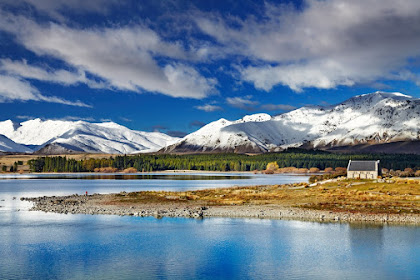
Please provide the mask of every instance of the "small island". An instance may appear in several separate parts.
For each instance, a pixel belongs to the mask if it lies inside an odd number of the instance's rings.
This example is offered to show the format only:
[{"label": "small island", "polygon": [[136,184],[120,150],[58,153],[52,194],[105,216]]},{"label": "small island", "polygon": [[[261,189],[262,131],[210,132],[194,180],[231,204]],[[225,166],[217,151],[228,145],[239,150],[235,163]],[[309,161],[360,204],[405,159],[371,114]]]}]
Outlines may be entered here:
[{"label": "small island", "polygon": [[35,202],[32,210],[61,213],[84,214],[97,214],[164,217],[189,217],[194,218],[217,217],[234,217],[307,220],[322,221],[396,223],[420,225],[420,180],[401,178],[366,180],[348,179],[344,177],[340,177],[310,184],[302,183],[279,185],[224,188],[176,192],[162,191],[121,192],[117,194],[94,194],[90,195],[80,194],[58,197],[21,198],[25,200]]}]

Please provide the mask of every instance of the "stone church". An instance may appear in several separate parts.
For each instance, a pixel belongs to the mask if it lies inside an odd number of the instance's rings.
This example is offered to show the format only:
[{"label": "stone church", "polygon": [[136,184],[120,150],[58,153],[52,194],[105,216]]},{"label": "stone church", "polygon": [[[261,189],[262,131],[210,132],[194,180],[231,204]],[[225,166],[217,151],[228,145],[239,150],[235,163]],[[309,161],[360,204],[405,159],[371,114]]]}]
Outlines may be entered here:
[{"label": "stone church", "polygon": [[356,161],[350,160],[348,164],[347,171],[347,178],[352,179],[375,179],[380,175],[380,171],[379,160],[375,161]]}]

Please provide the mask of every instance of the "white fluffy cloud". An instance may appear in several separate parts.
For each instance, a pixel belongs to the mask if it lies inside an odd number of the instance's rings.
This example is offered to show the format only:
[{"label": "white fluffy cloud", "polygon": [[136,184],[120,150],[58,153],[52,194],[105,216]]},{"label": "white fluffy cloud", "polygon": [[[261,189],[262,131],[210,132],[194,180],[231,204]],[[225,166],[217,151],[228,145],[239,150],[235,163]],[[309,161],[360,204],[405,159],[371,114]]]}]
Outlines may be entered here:
[{"label": "white fluffy cloud", "polygon": [[105,87],[104,83],[99,83],[95,81],[91,80],[87,78],[85,72],[81,71],[77,72],[73,72],[61,69],[57,70],[53,69],[45,69],[41,67],[28,64],[26,60],[18,61],[14,61],[10,59],[0,59],[0,71],[5,72],[10,75],[12,75],[24,78],[57,83],[65,85],[71,85],[79,83],[84,83],[93,88],[98,88]]},{"label": "white fluffy cloud", "polygon": [[[30,79],[69,85],[83,83],[92,88],[106,88],[140,93],[146,91],[181,98],[202,99],[216,93],[218,81],[211,77],[212,66],[221,61],[231,64],[220,71],[239,80],[251,83],[258,89],[269,91],[276,85],[285,85],[298,92],[311,87],[323,89],[372,83],[383,80],[408,80],[420,84],[419,75],[410,69],[416,67],[420,56],[420,2],[416,0],[395,1],[391,0],[329,0],[325,1],[307,0],[297,8],[292,4],[272,4],[266,2],[264,11],[255,11],[244,17],[225,16],[202,12],[192,9],[179,16],[179,20],[164,22],[174,30],[165,30],[141,20],[131,24],[115,25],[108,24],[103,27],[82,27],[76,22],[71,22],[63,17],[61,12],[69,10],[69,14],[94,13],[106,14],[115,3],[102,0],[85,1],[41,0],[6,0],[0,4],[0,30],[13,34],[15,40],[40,58],[51,57],[65,63],[66,69],[57,69],[42,65],[4,58],[0,60],[0,73],[22,82]],[[227,104],[244,109],[254,108],[259,104],[245,96],[226,99]],[[17,15],[10,11],[18,11],[17,7],[31,7],[46,17],[31,18],[32,13]],[[221,110],[210,103],[196,108],[205,111]],[[3,4],[14,5],[15,9],[1,9]],[[56,22],[45,22],[45,18],[54,19]]]},{"label": "white fluffy cloud", "polygon": [[37,11],[47,15],[57,20],[64,21],[68,21],[61,13],[70,11],[76,14],[95,13],[107,14],[114,5],[118,4],[118,0],[91,0],[87,1],[83,0],[19,0],[2,0],[1,5],[13,6],[18,8],[27,7],[35,8]]},{"label": "white fluffy cloud", "polygon": [[[181,62],[187,58],[188,54],[178,42],[167,42],[161,39],[157,33],[146,27],[139,25],[111,28],[101,28],[81,29],[71,28],[61,24],[51,23],[43,25],[21,16],[17,16],[2,12],[0,16],[0,28],[15,35],[17,40],[28,49],[40,56],[48,55],[62,60],[82,73],[88,72],[100,78],[112,88],[138,92],[146,91],[160,93],[174,97],[193,98],[200,99],[217,92],[215,88],[216,80],[202,76],[196,69]],[[170,62],[158,63],[169,59]]]},{"label": "white fluffy cloud", "polygon": [[4,75],[0,75],[0,102],[8,102],[16,100],[27,101],[31,100],[48,102],[57,103],[74,106],[85,107],[91,107],[83,102],[77,101],[75,102],[66,100],[55,96],[47,96],[43,95],[34,87],[28,82],[16,77]]},{"label": "white fluffy cloud", "polygon": [[[251,16],[244,19],[222,17],[218,15],[208,15],[196,18],[197,25],[205,33],[213,37],[223,48],[226,56],[237,55],[242,56],[251,61],[251,65],[239,68],[242,79],[254,84],[256,88],[268,91],[277,84],[286,85],[296,91],[309,87],[324,88],[333,88],[340,85],[351,85],[372,82],[379,79],[410,79],[409,60],[416,60],[420,55],[420,2],[416,0],[397,1],[391,0],[320,1],[308,0],[298,9],[290,5],[278,5],[266,4],[266,9],[261,19]],[[401,76],[400,71],[406,73]]]}]

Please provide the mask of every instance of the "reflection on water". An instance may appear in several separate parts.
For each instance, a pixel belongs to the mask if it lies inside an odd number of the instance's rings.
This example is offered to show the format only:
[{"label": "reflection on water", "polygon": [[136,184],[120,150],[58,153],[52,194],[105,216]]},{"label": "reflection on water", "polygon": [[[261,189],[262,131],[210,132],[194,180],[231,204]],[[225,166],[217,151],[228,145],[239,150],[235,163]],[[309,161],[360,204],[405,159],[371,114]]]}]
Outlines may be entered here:
[{"label": "reflection on water", "polygon": [[[103,193],[140,190],[181,190],[240,185],[276,184],[305,181],[307,177],[284,175],[252,175],[247,179],[169,180],[162,178],[123,180],[80,180],[76,178],[57,180],[46,179],[41,176],[30,180],[0,180],[0,279],[280,279],[420,279],[420,227],[379,226],[362,224],[321,223],[296,221],[215,218],[199,220],[182,218],[155,218],[79,215],[69,215],[26,211],[31,203],[18,200],[22,196],[63,195],[75,193],[96,192]],[[228,176],[223,174],[211,176]]]},{"label": "reflection on water", "polygon": [[[270,220],[213,218],[201,220],[178,218],[165,218],[161,219],[133,217],[73,215],[16,212],[12,223],[0,221],[0,257],[0,275],[6,279],[186,279],[347,279],[419,279],[420,269],[417,264],[420,254],[419,227],[383,227],[381,241],[372,243],[375,235],[370,236],[368,243],[361,236],[370,234],[372,228],[368,226],[357,229],[360,239],[355,244],[352,236],[354,228],[346,224],[326,224],[310,222]],[[362,251],[353,249],[360,246],[360,241],[366,249]]]},{"label": "reflection on water", "polygon": [[114,174],[94,173],[63,173],[61,174],[40,174],[10,175],[0,175],[0,179],[6,180],[15,179],[56,179],[60,180],[65,179],[96,180],[226,180],[249,179],[253,177],[245,175],[211,174],[213,173],[205,174],[162,174],[156,173],[152,174],[148,173],[144,174],[142,173],[130,174],[112,173]]},{"label": "reflection on water", "polygon": [[383,246],[383,242],[384,226],[381,224],[372,224],[368,225],[361,223],[357,223],[353,224],[350,224],[349,231],[349,237],[351,244],[351,248],[357,253],[364,256],[367,250],[375,252],[375,253],[380,254]]}]

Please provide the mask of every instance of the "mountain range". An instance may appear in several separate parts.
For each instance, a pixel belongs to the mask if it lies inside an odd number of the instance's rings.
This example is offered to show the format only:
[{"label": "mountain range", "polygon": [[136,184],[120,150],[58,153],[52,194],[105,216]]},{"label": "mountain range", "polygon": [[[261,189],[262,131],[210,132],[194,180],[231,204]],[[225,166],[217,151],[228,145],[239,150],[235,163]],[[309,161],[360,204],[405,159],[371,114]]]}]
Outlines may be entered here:
[{"label": "mountain range", "polygon": [[35,152],[41,154],[78,153],[82,152],[93,153],[126,154],[130,154],[140,152],[154,152],[167,145],[176,142],[179,138],[169,136],[163,133],[157,132],[145,132],[132,130],[113,122],[95,123],[91,123],[83,121],[70,121],[34,119],[17,124],[9,120],[0,122],[0,151],[9,152]]},{"label": "mountain range", "polygon": [[276,152],[291,147],[296,147],[346,152],[420,153],[420,99],[399,93],[379,92],[355,96],[339,104],[326,106],[307,106],[276,116],[272,116],[263,113],[246,116],[238,120],[230,121],[223,118],[208,124],[181,139],[172,137],[159,132],[146,132],[131,130],[114,122],[98,123],[33,119],[17,124],[9,120],[0,122],[0,151],[13,152],[36,152],[40,154],[69,153],[85,152],[96,153],[128,154],[142,152],[179,153],[213,153],[220,152],[253,153]]},{"label": "mountain range", "polygon": [[173,153],[200,152],[218,152],[259,153],[280,151],[289,147],[311,148],[337,151],[419,153],[420,127],[420,99],[399,93],[378,92],[359,95],[335,105],[325,106],[307,106],[276,116],[271,116],[267,114],[256,114],[247,116],[235,121],[230,121],[223,119],[215,121],[188,135],[174,144],[163,148],[160,152]]}]

